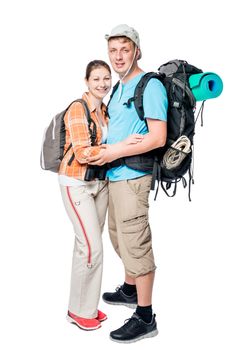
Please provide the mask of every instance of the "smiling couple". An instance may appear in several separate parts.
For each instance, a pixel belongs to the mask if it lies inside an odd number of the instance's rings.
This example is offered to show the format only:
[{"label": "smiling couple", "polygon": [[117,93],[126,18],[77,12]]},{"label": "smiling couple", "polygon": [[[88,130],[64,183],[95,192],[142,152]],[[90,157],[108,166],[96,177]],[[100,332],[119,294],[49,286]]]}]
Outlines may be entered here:
[{"label": "smiling couple", "polygon": [[[111,89],[111,70],[106,62],[99,60],[91,61],[87,66],[85,79],[88,90],[82,97],[88,107],[93,124],[89,126],[81,103],[75,101],[65,115],[66,141],[63,158],[59,172],[59,180],[63,201],[68,215],[74,227],[75,236],[71,280],[70,296],[67,319],[83,330],[94,330],[101,327],[101,322],[107,319],[107,315],[98,309],[101,289],[103,250],[101,238],[108,206],[108,226],[111,242],[124,267],[125,273],[123,284],[113,292],[104,293],[102,297],[107,304],[122,305],[135,309],[134,313],[122,327],[109,333],[111,340],[123,343],[130,343],[145,338],[157,335],[157,325],[152,308],[152,292],[156,266],[154,260],[150,225],[148,220],[149,196],[152,174],[147,172],[130,168],[123,163],[113,167],[109,166],[105,175],[98,171],[117,159],[138,154],[142,154],[165,144],[167,128],[166,118],[167,114],[167,97],[165,88],[158,80],[152,79],[145,88],[143,101],[146,120],[140,120],[133,104],[129,107],[125,104],[134,94],[135,87],[145,73],[138,65],[138,61],[142,56],[138,32],[124,23],[114,28],[109,35],[105,36],[108,46],[108,54],[112,68],[119,76],[120,81],[108,105],[108,114],[103,99]],[[90,138],[90,133],[95,133],[95,142]],[[68,164],[73,152],[75,157],[72,163]],[[71,142],[73,147],[65,153]]]}]

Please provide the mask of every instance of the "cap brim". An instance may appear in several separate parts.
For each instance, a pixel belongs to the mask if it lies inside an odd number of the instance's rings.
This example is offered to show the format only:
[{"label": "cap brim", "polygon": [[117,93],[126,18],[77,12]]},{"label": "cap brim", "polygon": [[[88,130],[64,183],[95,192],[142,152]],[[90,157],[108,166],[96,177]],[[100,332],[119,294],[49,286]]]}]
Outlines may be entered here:
[{"label": "cap brim", "polygon": [[110,38],[119,37],[128,37],[128,36],[121,34],[123,33],[117,33],[119,34],[110,35],[106,34],[105,37],[106,40],[109,40]]}]

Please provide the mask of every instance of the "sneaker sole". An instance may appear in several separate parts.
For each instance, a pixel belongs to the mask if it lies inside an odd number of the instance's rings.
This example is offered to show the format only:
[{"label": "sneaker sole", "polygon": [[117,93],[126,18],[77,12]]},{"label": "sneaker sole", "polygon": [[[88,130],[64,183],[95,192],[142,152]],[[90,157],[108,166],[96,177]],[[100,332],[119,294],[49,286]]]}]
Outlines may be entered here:
[{"label": "sneaker sole", "polygon": [[117,340],[113,338],[110,335],[110,339],[115,342],[122,343],[133,343],[146,338],[150,338],[158,335],[158,330],[154,330],[154,331],[148,333],[135,338],[130,340],[126,340],[120,341],[122,340]]},{"label": "sneaker sole", "polygon": [[106,301],[104,298],[103,300],[104,302],[111,305],[122,305],[132,309],[135,309],[137,306],[137,304],[133,304],[120,302],[114,302]]},{"label": "sneaker sole", "polygon": [[66,318],[68,322],[75,325],[81,329],[84,330],[89,331],[98,329],[102,326],[100,325],[99,325],[95,327],[85,327],[78,324],[74,319],[67,315]]},{"label": "sneaker sole", "polygon": [[97,318],[97,319],[99,322],[103,322],[103,321],[107,320],[107,315],[106,317],[99,319],[101,318]]}]

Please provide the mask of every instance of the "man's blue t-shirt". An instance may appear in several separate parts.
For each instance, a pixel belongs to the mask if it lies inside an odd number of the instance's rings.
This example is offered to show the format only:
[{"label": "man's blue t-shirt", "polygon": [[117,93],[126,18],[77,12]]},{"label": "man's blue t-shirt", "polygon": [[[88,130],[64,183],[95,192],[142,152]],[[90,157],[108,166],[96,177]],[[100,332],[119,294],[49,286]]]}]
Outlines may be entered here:
[{"label": "man's blue t-shirt", "polygon": [[[141,78],[146,73],[141,73],[129,81],[125,84],[122,84],[122,92],[120,83],[109,105],[108,110],[110,118],[108,130],[107,144],[114,144],[122,141],[132,134],[144,134],[148,133],[147,127],[145,121],[140,120],[133,103],[128,108],[125,104],[128,100],[130,98],[134,96],[134,91],[137,84]],[[145,118],[162,120],[163,121],[167,121],[167,108],[168,104],[166,90],[162,83],[156,79],[151,79],[146,86],[143,97],[143,101],[145,116]],[[108,170],[107,175],[110,181],[117,181],[131,179],[145,175],[147,172],[138,171],[130,168],[124,165]]]}]

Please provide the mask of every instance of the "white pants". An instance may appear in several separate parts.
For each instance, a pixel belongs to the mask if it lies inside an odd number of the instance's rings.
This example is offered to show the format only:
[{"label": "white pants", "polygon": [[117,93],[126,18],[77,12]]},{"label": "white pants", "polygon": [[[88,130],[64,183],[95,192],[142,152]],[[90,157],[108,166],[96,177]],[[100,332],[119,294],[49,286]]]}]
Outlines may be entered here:
[{"label": "white pants", "polygon": [[97,315],[97,310],[100,297],[103,263],[102,231],[104,226],[108,202],[108,189],[107,182],[98,180],[85,184],[87,185],[77,187],[60,185],[63,201],[68,215],[74,227],[75,237],[71,277],[70,297],[69,304],[69,311],[78,316],[85,318],[95,318]]}]

